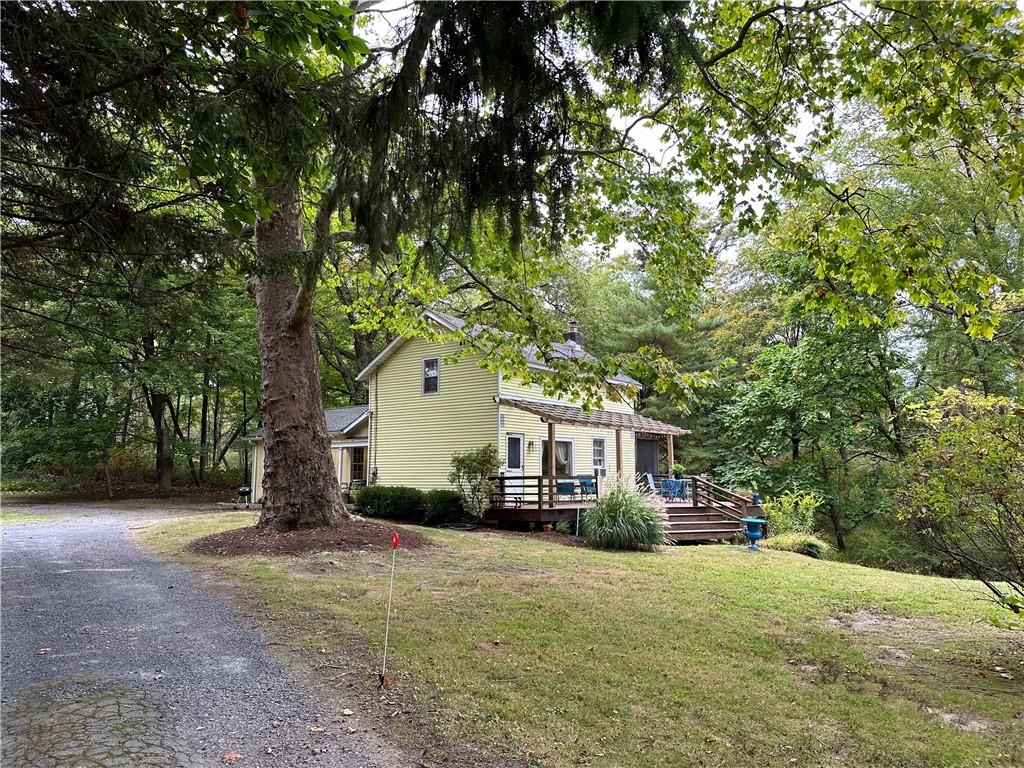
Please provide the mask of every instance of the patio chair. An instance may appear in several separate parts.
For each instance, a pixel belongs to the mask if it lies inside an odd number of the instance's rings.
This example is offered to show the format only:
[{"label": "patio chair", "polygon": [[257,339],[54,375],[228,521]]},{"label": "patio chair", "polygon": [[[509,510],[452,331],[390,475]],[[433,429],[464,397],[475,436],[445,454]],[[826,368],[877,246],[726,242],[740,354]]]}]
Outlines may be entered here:
[{"label": "patio chair", "polygon": [[597,494],[597,484],[595,478],[590,475],[581,475],[577,477],[580,488],[581,497],[587,497],[596,498]]},{"label": "patio chair", "polygon": [[663,498],[670,499],[674,499],[681,498],[683,491],[683,479],[666,479],[661,482],[660,494]]},{"label": "patio chair", "polygon": [[558,498],[569,497],[569,500],[575,499],[576,493],[576,483],[572,480],[556,480],[556,495]]},{"label": "patio chair", "polygon": [[660,494],[661,490],[661,484],[655,481],[652,473],[643,473],[642,477],[649,491],[656,494]]}]

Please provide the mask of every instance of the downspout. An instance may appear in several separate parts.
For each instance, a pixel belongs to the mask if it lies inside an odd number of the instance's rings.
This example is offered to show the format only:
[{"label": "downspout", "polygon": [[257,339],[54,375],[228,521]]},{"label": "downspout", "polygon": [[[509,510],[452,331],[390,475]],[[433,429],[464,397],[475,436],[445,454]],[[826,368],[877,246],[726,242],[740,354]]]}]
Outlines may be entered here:
[{"label": "downspout", "polygon": [[377,478],[378,444],[379,392],[378,372],[374,371],[372,375],[373,399],[373,404],[370,410],[368,430],[369,444],[367,452],[367,481],[371,476]]},{"label": "downspout", "polygon": [[[497,405],[496,426],[496,448],[498,452],[499,460],[500,465],[500,456],[502,447],[501,434],[501,396],[502,374],[500,368],[497,372],[497,392],[495,400]],[[507,455],[506,460],[507,463]]]}]

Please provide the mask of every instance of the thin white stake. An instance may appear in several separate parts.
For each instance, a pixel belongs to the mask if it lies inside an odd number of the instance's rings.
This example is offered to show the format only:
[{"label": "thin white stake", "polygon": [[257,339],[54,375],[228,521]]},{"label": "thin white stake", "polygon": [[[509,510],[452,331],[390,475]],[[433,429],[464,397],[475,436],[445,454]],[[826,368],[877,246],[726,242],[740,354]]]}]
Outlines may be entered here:
[{"label": "thin white stake", "polygon": [[392,549],[393,554],[391,575],[387,610],[386,625],[382,665],[380,676],[380,683],[383,687],[386,671],[386,665],[390,619],[394,584],[397,547]]}]

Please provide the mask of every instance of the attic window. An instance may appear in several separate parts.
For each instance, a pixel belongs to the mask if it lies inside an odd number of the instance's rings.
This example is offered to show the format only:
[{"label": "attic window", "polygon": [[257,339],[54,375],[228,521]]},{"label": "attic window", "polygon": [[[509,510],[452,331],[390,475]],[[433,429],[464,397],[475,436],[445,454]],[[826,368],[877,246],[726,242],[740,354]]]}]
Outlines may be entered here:
[{"label": "attic window", "polygon": [[423,361],[422,380],[422,394],[435,394],[439,392],[439,358],[427,358]]}]

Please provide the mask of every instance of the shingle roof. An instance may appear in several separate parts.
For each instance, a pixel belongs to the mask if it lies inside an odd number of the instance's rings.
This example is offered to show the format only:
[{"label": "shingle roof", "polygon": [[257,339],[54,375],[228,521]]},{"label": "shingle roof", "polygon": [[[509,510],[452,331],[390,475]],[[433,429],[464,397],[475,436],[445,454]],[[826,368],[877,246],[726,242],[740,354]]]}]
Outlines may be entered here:
[{"label": "shingle roof", "polygon": [[[368,412],[368,405],[359,405],[323,410],[326,428],[329,434],[344,433],[357,421]],[[244,439],[262,439],[264,432],[262,427],[246,435]]]},{"label": "shingle roof", "polygon": [[541,417],[544,422],[567,424],[593,428],[618,429],[655,434],[667,434],[676,435],[691,434],[688,430],[637,414],[597,410],[585,411],[578,407],[562,404],[515,398],[501,397],[500,402]]},{"label": "shingle roof", "polygon": [[[597,360],[594,356],[589,354],[578,344],[569,341],[553,343],[547,356],[563,359]],[[455,316],[428,308],[424,314],[452,331],[460,330],[465,327],[466,321]],[[396,350],[404,340],[400,336],[364,369],[356,378],[361,381],[373,370],[385,361],[392,351]],[[537,345],[530,345],[522,350],[528,365],[536,368],[545,366],[544,356]],[[609,380],[614,383],[638,386],[639,382],[623,373],[618,373]],[[470,329],[470,335],[474,335],[485,326],[478,325]]]}]

